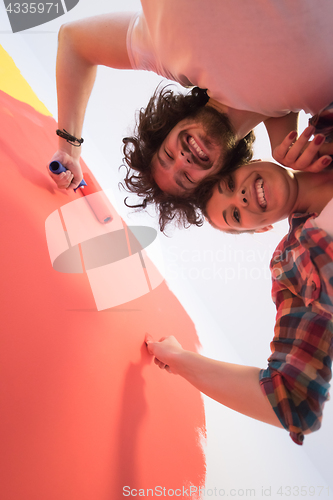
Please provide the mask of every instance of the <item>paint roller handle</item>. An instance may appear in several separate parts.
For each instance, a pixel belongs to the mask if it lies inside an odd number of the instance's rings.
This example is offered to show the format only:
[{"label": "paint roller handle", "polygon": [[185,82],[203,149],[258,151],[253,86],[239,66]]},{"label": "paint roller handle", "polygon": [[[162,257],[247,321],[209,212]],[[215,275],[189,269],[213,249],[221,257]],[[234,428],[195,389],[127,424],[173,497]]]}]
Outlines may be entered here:
[{"label": "paint roller handle", "polygon": [[[59,161],[53,160],[49,165],[49,170],[53,173],[58,175],[59,174],[66,171],[67,170]],[[74,189],[75,193],[78,188],[81,188],[88,185],[86,183],[83,178],[82,180],[77,188]]]}]

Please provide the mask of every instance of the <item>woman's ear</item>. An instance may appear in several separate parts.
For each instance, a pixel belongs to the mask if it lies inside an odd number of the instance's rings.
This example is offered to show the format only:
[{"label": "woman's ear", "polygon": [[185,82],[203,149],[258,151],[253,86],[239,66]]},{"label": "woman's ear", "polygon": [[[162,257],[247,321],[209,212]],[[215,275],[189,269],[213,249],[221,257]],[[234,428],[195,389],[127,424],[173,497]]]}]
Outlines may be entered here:
[{"label": "woman's ear", "polygon": [[263,233],[268,231],[274,228],[273,227],[272,225],[269,225],[264,227],[254,230],[256,231],[253,232],[258,233]]}]

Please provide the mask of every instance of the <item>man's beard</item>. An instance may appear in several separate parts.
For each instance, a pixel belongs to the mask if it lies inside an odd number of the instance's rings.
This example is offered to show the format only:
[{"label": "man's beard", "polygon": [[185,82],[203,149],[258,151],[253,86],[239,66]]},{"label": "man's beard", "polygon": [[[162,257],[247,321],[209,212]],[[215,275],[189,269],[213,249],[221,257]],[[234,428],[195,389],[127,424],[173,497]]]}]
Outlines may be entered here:
[{"label": "man's beard", "polygon": [[[222,146],[222,151],[219,160],[222,166],[224,155],[236,145],[236,137],[231,125],[230,121],[227,115],[218,111],[214,108],[206,105],[206,106],[199,108],[194,114],[189,117],[189,119],[201,123],[207,136],[207,140],[215,145]],[[203,170],[211,168],[210,166],[202,167]]]},{"label": "man's beard", "polygon": [[[218,162],[222,168],[222,166],[226,153],[234,147],[236,143],[236,137],[231,125],[230,121],[227,115],[218,111],[214,108],[206,105],[206,106],[200,108],[192,115],[188,118],[196,122],[200,121],[203,127],[207,137],[206,139],[215,145],[221,146],[221,153]],[[206,167],[202,166],[203,171],[212,167],[209,166]]]}]

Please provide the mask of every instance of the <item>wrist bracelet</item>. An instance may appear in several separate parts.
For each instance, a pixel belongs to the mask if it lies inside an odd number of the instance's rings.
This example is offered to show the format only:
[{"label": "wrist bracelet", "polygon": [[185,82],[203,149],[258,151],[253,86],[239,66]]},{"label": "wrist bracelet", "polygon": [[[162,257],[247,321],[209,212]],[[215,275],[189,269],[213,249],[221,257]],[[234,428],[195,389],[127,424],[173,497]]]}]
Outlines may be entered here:
[{"label": "wrist bracelet", "polygon": [[57,129],[56,132],[56,134],[60,137],[64,139],[70,144],[76,147],[80,147],[84,140],[83,138],[79,139],[74,136],[70,134],[64,129],[63,130]]}]

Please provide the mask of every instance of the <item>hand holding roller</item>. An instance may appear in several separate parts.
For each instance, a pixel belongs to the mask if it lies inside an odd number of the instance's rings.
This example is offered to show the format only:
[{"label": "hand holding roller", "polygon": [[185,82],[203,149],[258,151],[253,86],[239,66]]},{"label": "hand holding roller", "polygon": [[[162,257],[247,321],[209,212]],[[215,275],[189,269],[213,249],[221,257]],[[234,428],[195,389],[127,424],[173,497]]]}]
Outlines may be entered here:
[{"label": "hand holding roller", "polygon": [[[49,168],[51,172],[58,175],[59,174],[66,171],[67,169],[58,161],[53,161],[49,164]],[[87,185],[84,179],[82,179],[82,180],[78,187],[74,189],[74,191],[75,193],[78,188],[81,188]]]},{"label": "hand holding roller", "polygon": [[[95,185],[93,178],[88,175],[90,174],[86,174],[88,181],[88,185],[83,179],[77,188],[74,189],[75,193],[78,188],[86,186],[86,189],[82,189],[81,192],[84,195],[87,202],[95,216],[100,223],[105,224],[109,223],[113,220],[110,202],[107,199],[104,193],[100,189],[99,187]],[[68,170],[58,161],[52,161],[49,165],[50,171],[55,174],[59,174]]]}]

